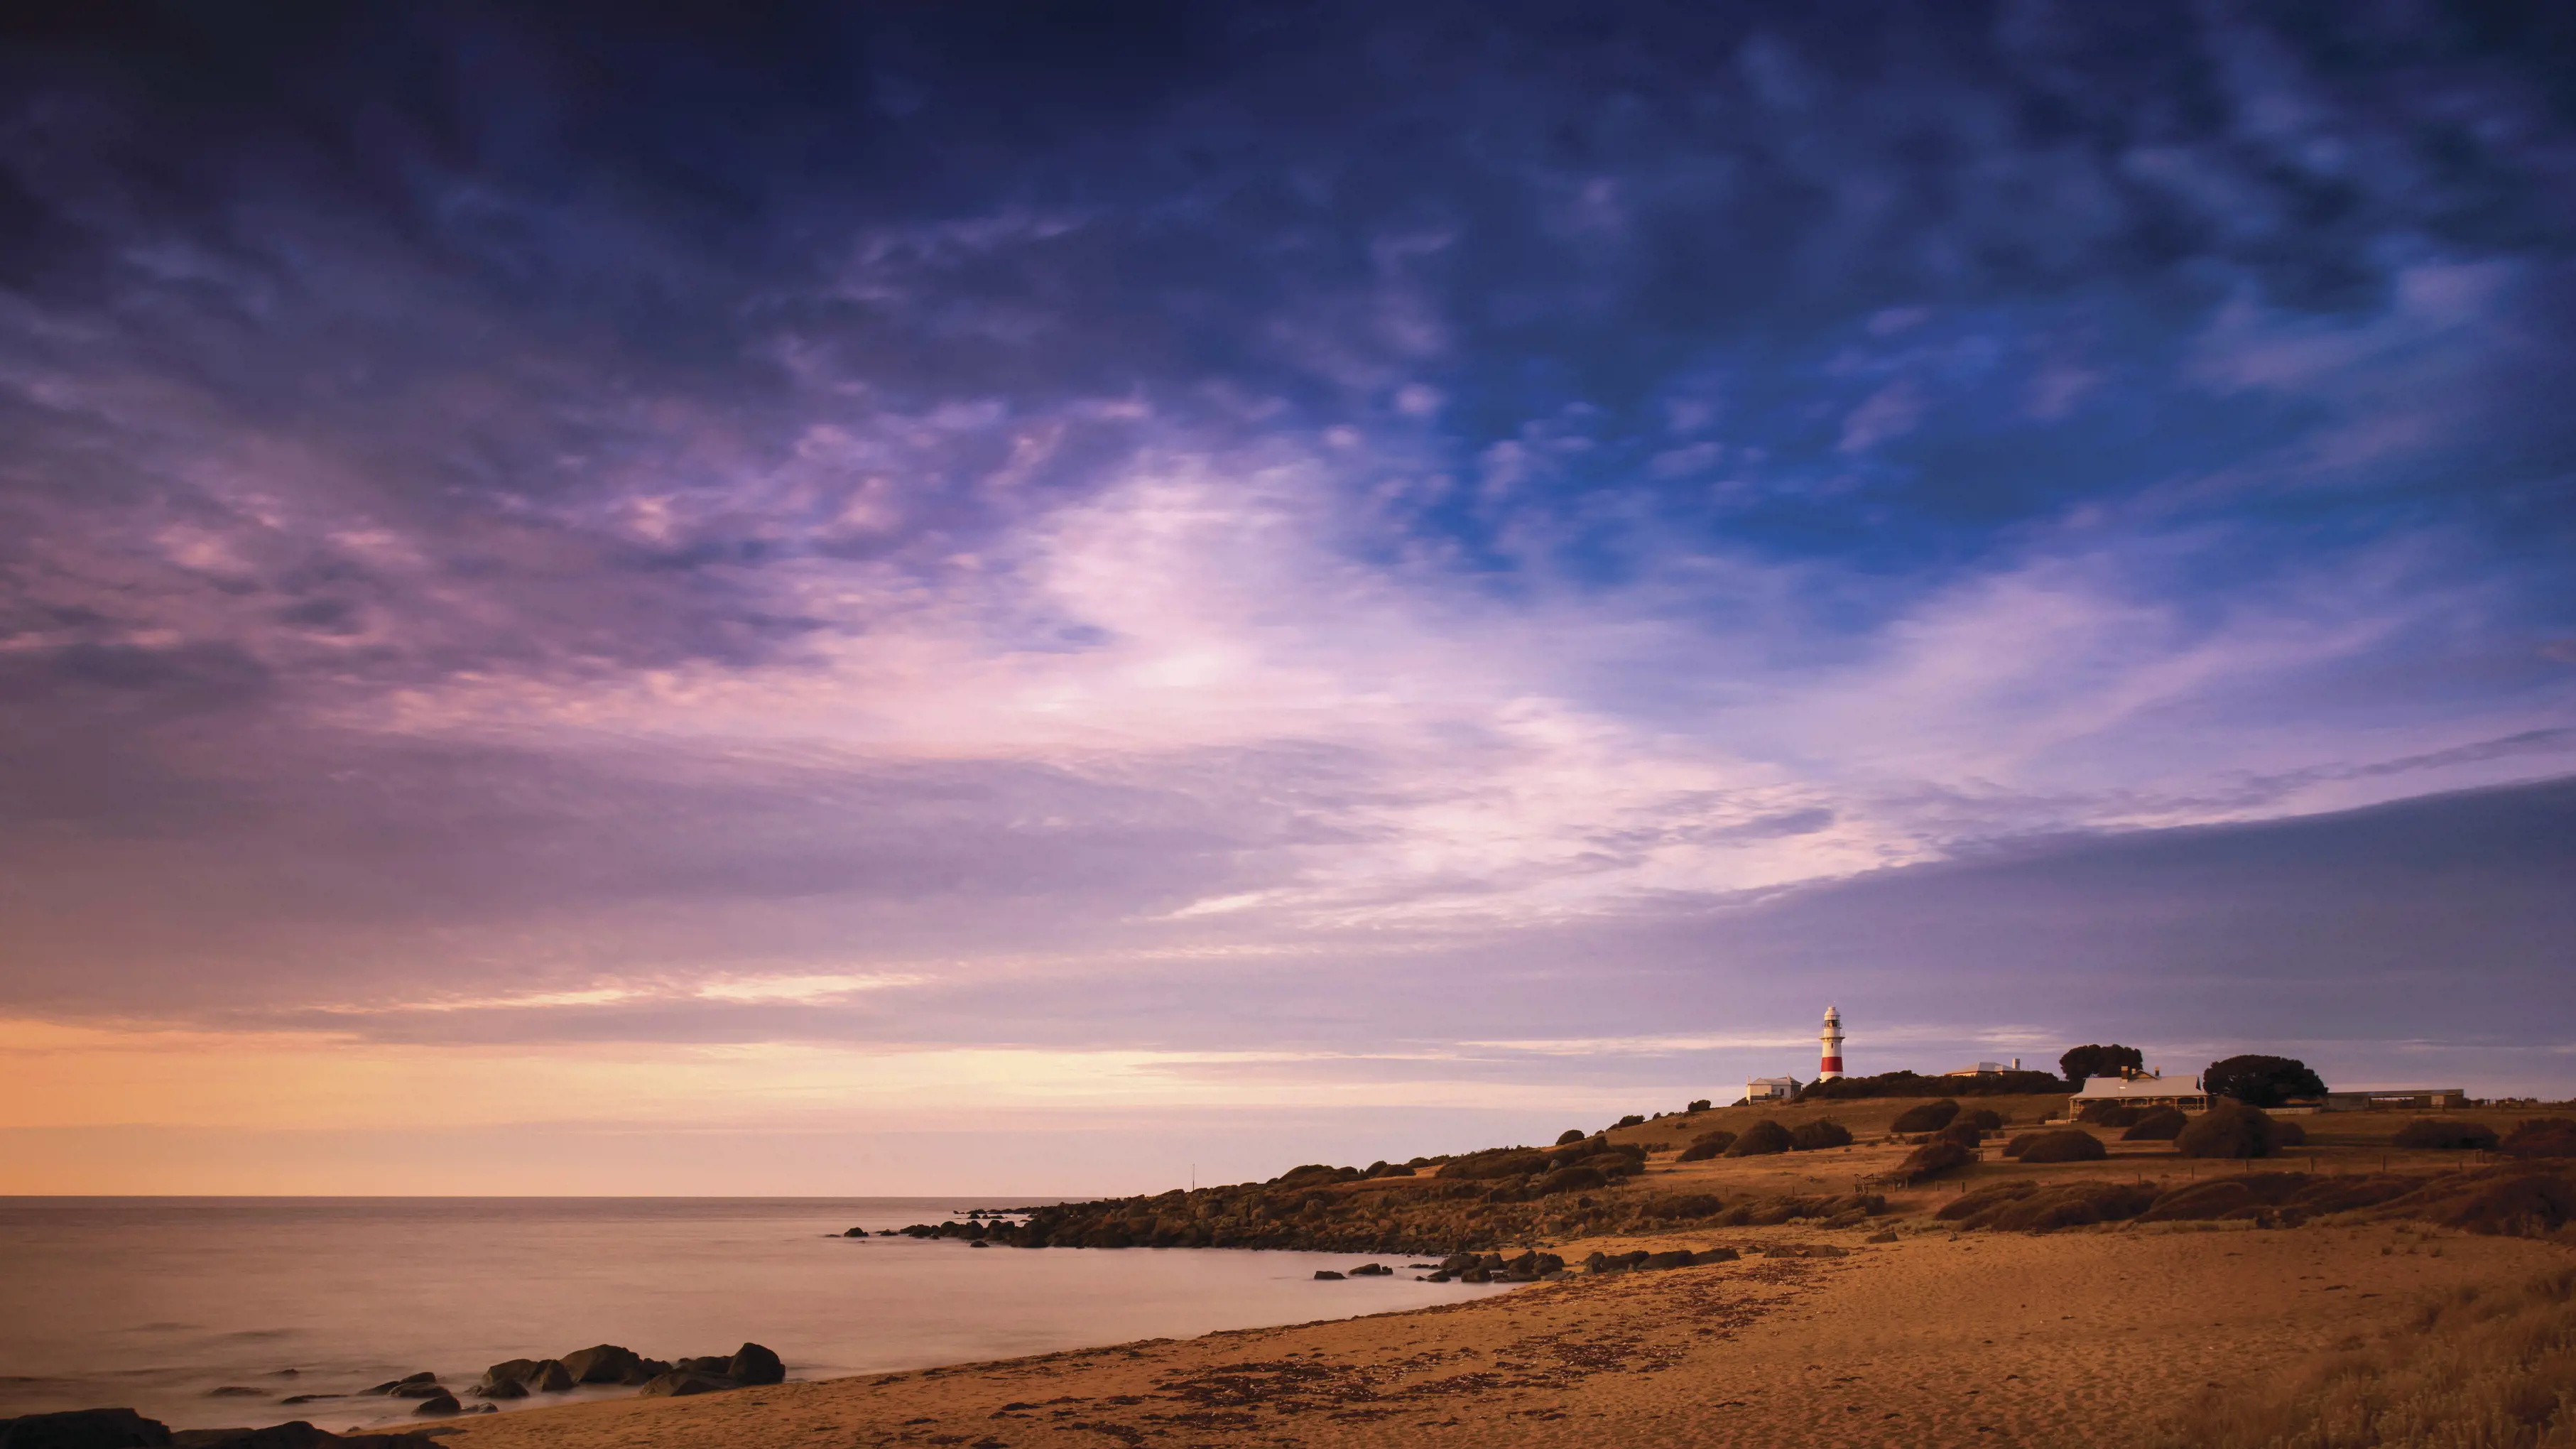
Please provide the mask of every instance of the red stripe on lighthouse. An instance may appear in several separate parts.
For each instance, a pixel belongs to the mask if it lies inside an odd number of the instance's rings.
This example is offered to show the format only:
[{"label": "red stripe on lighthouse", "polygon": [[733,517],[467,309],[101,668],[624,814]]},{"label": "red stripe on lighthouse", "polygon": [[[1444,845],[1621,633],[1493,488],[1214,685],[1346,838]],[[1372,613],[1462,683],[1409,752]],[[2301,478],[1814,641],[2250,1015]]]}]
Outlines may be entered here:
[{"label": "red stripe on lighthouse", "polygon": [[1835,1073],[1839,1073],[1842,1069],[1842,1059],[1838,1056],[1824,1056],[1821,1060],[1821,1071]]}]

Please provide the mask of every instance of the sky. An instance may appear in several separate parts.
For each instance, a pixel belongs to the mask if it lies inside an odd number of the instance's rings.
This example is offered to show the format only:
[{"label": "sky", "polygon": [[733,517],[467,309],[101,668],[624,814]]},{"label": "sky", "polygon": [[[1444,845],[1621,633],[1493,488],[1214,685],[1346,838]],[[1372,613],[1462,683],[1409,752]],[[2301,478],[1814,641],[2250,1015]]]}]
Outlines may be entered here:
[{"label": "sky", "polygon": [[51,6],[0,36],[0,1192],[1119,1193],[1540,1138],[1814,1069],[1817,1018],[1840,1005],[1852,1071],[1941,1068],[2119,1040],[2174,1073],[2247,1049],[2301,1056],[2333,1083],[2576,1094],[2576,20],[2563,4],[548,6]]}]

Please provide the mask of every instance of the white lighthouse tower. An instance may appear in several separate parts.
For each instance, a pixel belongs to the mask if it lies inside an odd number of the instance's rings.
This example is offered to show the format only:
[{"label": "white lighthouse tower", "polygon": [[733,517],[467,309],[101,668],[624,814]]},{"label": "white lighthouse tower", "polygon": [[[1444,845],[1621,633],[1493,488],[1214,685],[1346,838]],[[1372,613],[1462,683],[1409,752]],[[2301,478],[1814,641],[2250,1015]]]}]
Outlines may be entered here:
[{"label": "white lighthouse tower", "polygon": [[1824,1015],[1820,1037],[1822,1050],[1818,1081],[1835,1079],[1843,1076],[1843,1060],[1842,1053],[1844,1038],[1838,1007],[1830,1005]]}]

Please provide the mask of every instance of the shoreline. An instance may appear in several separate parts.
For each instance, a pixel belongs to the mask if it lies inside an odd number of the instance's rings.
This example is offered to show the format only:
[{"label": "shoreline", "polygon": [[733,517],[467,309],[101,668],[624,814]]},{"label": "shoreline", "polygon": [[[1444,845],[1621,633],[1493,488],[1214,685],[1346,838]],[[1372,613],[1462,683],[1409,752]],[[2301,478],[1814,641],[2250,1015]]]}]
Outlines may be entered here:
[{"label": "shoreline", "polygon": [[[869,1256],[928,1253],[944,1293],[978,1281],[990,1304],[1026,1304],[1036,1282],[1080,1283],[1086,1312],[1112,1313],[1140,1284],[1124,1253],[965,1252],[968,1247],[1238,1247],[1299,1251],[1333,1277],[1373,1258],[1410,1277],[1459,1249],[1491,1254],[1475,1271],[1519,1291],[1368,1312],[1360,1282],[1312,1285],[1343,1311],[1173,1338],[1100,1334],[1078,1346],[674,1397],[523,1405],[503,1414],[379,1423],[482,1449],[821,1442],[996,1449],[1065,1443],[1058,1431],[1177,1444],[1371,1443],[1472,1425],[1475,1441],[1564,1443],[1578,1419],[1627,1439],[1661,1443],[1686,1407],[1694,1443],[2081,1442],[2105,1413],[2126,1427],[2170,1419],[2185,1399],[2220,1398],[2426,1310],[2443,1294],[2511,1289],[2568,1260],[2571,1185],[2562,1162],[2483,1163],[2458,1152],[2394,1148],[2387,1119],[2323,1124],[2296,1153],[2263,1161],[2180,1158],[2170,1143],[2075,1127],[2091,1155],[2068,1159],[1961,1152],[1930,1181],[1911,1174],[1927,1139],[1887,1130],[1900,1104],[1837,1103],[1691,1114],[1565,1146],[1575,1162],[1507,1147],[1401,1174],[1310,1165],[1265,1182],[1034,1209],[1023,1222],[917,1224]],[[1694,1158],[1661,1137],[1758,1110],[1821,1141],[1817,1149]],[[1851,1418],[1825,1438],[1795,1411],[1822,1404]],[[1092,1265],[1078,1274],[990,1272],[1002,1262]],[[1713,1437],[1711,1416],[1742,1424],[1741,1437]],[[1826,1114],[1858,1131],[1808,1132]]]},{"label": "shoreline", "polygon": [[[907,1372],[801,1382],[681,1400],[621,1400],[535,1409],[446,1426],[440,1441],[461,1449],[687,1449],[815,1443],[1013,1449],[1052,1444],[1369,1445],[1455,1434],[1457,1443],[1917,1444],[2085,1443],[2109,1423],[2129,1432],[2169,1420],[2195,1395],[2245,1389],[2360,1336],[2393,1330],[2429,1303],[2466,1287],[2495,1292],[2570,1261],[2565,1248],[2533,1239],[2467,1236],[2393,1224],[2296,1228],[2176,1224],[2029,1234],[1956,1234],[1922,1225],[1890,1242],[1849,1244],[1797,1226],[1731,1233],[1739,1261],[1665,1271],[1572,1276],[1466,1302],[1335,1320],[1122,1343]],[[1692,1237],[1569,1244],[1615,1250],[1700,1246]],[[1840,1246],[1841,1257],[1792,1256],[1771,1249]]]}]

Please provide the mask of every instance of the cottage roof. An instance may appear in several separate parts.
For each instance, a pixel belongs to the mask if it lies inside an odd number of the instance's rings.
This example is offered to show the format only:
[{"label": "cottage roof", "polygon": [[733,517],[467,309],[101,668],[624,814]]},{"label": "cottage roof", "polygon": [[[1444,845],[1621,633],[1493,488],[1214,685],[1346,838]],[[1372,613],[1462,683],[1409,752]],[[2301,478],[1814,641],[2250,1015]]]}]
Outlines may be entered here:
[{"label": "cottage roof", "polygon": [[2126,1079],[2111,1076],[2088,1078],[2075,1095],[2078,1099],[2095,1100],[2152,1099],[2203,1095],[2202,1088],[2188,1079],[2166,1079],[2156,1076],[2145,1076]]}]

